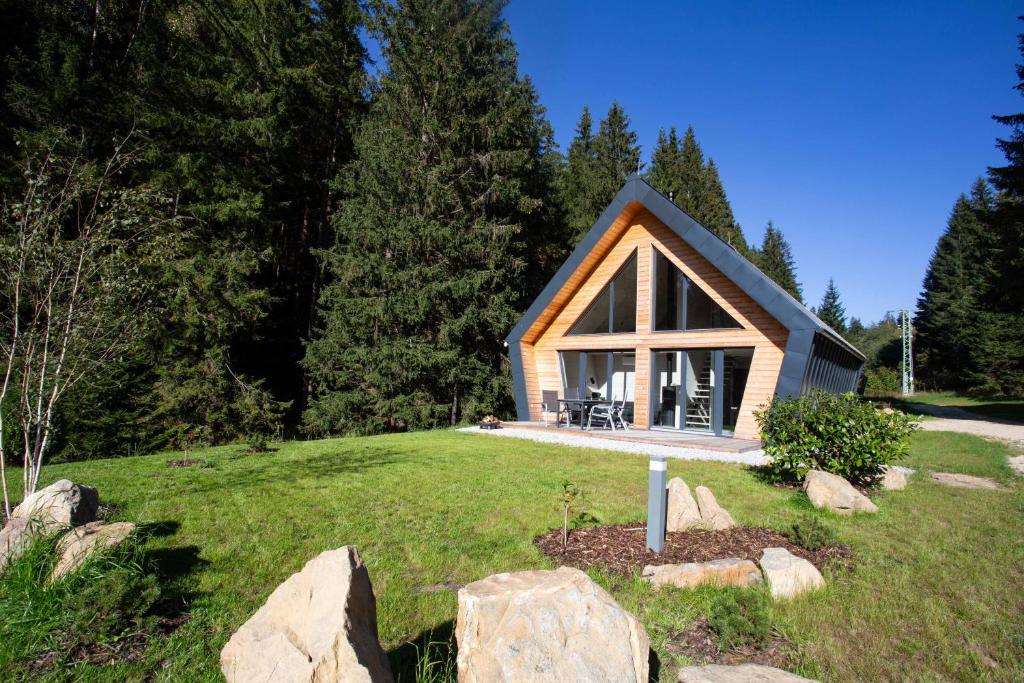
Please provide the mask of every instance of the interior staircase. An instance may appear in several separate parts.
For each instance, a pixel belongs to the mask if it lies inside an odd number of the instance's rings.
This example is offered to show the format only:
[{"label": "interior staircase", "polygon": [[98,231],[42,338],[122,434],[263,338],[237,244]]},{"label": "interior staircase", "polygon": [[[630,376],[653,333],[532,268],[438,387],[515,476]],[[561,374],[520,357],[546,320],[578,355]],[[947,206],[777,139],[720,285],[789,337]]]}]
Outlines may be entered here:
[{"label": "interior staircase", "polygon": [[[685,428],[696,430],[711,430],[712,390],[711,376],[712,372],[712,357],[710,353],[698,375],[696,385],[691,394],[688,389],[689,399],[687,404]],[[734,360],[727,356],[724,360],[724,374],[728,375],[732,370]]]}]

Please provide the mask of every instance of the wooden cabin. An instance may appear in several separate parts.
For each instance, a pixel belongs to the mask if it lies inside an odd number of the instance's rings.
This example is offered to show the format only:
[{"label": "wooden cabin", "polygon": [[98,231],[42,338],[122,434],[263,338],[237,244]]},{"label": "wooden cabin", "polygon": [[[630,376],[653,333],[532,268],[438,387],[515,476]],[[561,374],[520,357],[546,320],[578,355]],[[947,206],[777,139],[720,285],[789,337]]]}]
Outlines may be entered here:
[{"label": "wooden cabin", "polygon": [[633,429],[681,431],[751,439],[759,438],[753,412],[776,396],[795,396],[816,388],[838,393],[856,389],[865,357],[729,245],[634,174],[626,183],[507,338],[519,421],[541,421],[543,400],[552,396],[625,402],[625,416]]}]

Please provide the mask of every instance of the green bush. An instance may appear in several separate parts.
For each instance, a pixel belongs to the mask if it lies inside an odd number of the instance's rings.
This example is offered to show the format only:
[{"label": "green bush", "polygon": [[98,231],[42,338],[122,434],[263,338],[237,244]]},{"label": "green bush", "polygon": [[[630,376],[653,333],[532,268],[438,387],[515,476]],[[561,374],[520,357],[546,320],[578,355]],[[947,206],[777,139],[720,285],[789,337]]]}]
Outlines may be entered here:
[{"label": "green bush", "polygon": [[834,530],[823,522],[816,515],[806,515],[792,525],[788,535],[794,543],[808,550],[815,551],[834,544],[836,540],[836,535]]},{"label": "green bush", "polygon": [[765,453],[772,459],[766,467],[769,474],[778,479],[801,480],[810,469],[824,470],[856,482],[866,482],[881,474],[881,467],[904,457],[909,447],[909,436],[914,428],[907,416],[899,412],[887,413],[877,410],[869,403],[850,393],[838,396],[823,392],[813,392],[798,398],[774,399],[768,407],[755,413],[762,435]]},{"label": "green bush", "polygon": [[759,590],[749,590],[729,589],[716,595],[712,604],[709,619],[709,625],[716,635],[719,647],[723,652],[737,645],[762,645],[767,642],[771,632],[771,622],[768,598],[764,592]]},{"label": "green bush", "polygon": [[900,392],[902,379],[899,371],[895,369],[887,367],[879,367],[868,370],[865,376],[866,380],[864,389],[864,393],[868,395],[893,395]]}]

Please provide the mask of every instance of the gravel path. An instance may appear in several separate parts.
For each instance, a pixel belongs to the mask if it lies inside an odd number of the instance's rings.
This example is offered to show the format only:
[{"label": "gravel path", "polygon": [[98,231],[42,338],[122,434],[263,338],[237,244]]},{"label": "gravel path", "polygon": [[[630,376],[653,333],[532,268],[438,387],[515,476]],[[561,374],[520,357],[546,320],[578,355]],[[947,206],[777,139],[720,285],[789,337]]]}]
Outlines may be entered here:
[{"label": "gravel path", "polygon": [[922,404],[912,404],[909,409],[923,414],[932,415],[935,419],[919,421],[920,429],[931,431],[947,431],[967,433],[985,437],[1015,442],[1019,445],[1024,445],[1024,424],[1010,422],[986,418],[962,409],[948,406],[937,406]]},{"label": "gravel path", "polygon": [[764,465],[768,460],[761,449],[742,453],[732,453],[691,448],[668,446],[639,442],[630,442],[587,436],[581,436],[563,432],[559,433],[517,429],[508,427],[495,430],[482,430],[475,426],[458,429],[463,432],[492,437],[517,438],[572,447],[607,450],[647,456],[657,455],[686,460],[700,460],[724,462],[752,465]]}]

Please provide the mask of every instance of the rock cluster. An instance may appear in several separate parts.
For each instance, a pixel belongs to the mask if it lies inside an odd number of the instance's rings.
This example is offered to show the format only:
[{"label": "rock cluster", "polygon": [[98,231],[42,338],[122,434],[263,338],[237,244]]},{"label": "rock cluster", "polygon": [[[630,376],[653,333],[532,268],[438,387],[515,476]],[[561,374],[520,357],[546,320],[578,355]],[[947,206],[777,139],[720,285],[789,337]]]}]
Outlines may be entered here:
[{"label": "rock cluster", "polygon": [[645,683],[648,679],[650,641],[642,623],[619,606],[609,594],[578,569],[562,567],[551,571],[532,571],[498,574],[470,584],[459,591],[456,631],[458,680],[462,683],[501,681],[576,681]]},{"label": "rock cluster", "polygon": [[667,493],[667,509],[666,530],[671,533],[697,528],[717,530],[727,529],[735,526],[735,522],[729,513],[719,505],[713,494],[707,487],[699,486],[695,489],[696,499],[692,495],[688,486],[681,478],[676,477],[669,481]]},{"label": "rock cluster", "polygon": [[387,658],[378,640],[375,598],[367,570],[354,546],[349,545],[320,554],[276,588],[261,608],[235,632],[221,653],[221,669],[228,683],[271,681],[282,683],[316,683],[332,681],[389,682],[393,680]]},{"label": "rock cluster", "polygon": [[96,490],[64,479],[56,482],[30,495],[12,511],[11,518],[0,532],[0,571],[27,550],[34,540],[65,529],[93,522],[99,507],[99,498]]},{"label": "rock cluster", "polygon": [[818,470],[811,470],[807,475],[804,484],[804,489],[809,499],[815,507],[828,509],[837,514],[844,515],[850,515],[856,512],[873,513],[878,511],[877,506],[857,490],[845,479],[837,475]]}]

